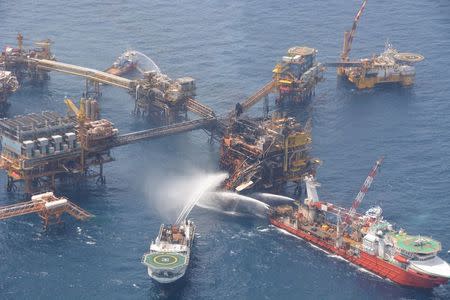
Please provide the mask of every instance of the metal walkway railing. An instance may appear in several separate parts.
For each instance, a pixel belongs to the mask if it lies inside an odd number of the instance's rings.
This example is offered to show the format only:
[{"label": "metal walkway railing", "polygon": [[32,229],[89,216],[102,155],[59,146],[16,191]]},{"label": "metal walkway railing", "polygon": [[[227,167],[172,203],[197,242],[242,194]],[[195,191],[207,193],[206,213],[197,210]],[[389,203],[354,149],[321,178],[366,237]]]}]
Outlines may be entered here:
[{"label": "metal walkway railing", "polygon": [[46,70],[55,71],[74,75],[83,77],[96,82],[112,85],[123,88],[128,89],[132,89],[136,83],[134,81],[129,79],[114,75],[101,71],[93,69],[65,63],[55,61],[51,60],[41,59],[35,59],[31,58],[26,61],[31,64],[35,64],[38,68]]},{"label": "metal walkway railing", "polygon": [[89,218],[92,217],[92,214],[91,214],[77,205],[72,202],[68,201],[66,207],[66,212],[75,218],[80,220],[84,220]]},{"label": "metal walkway railing", "polygon": [[22,215],[39,212],[45,209],[45,202],[41,201],[27,201],[29,202],[24,202],[10,205],[2,207],[0,207],[0,220],[9,218]]},{"label": "metal walkway railing", "polygon": [[40,200],[35,200],[19,203],[14,204],[2,207],[0,207],[0,220],[23,215],[33,213],[38,213],[47,218],[46,215],[50,215],[55,214],[60,216],[61,214],[65,212],[69,214],[75,218],[79,220],[84,220],[94,216],[88,212],[67,199],[54,197],[52,193],[51,199],[48,198]]},{"label": "metal walkway railing", "polygon": [[272,91],[276,84],[277,83],[273,80],[264,85],[260,90],[259,90],[255,93],[246,99],[241,105],[244,111],[248,110],[260,100],[267,95]]},{"label": "metal walkway railing", "polygon": [[186,102],[186,106],[189,111],[198,115],[203,118],[207,118],[214,117],[215,115],[214,111],[212,109],[205,105],[191,98],[188,98]]},{"label": "metal walkway railing", "polygon": [[113,147],[124,145],[143,140],[157,138],[161,137],[189,131],[206,127],[212,123],[217,119],[211,117],[209,118],[199,119],[190,121],[182,122],[171,125],[155,128],[144,130],[127,134],[119,135],[113,143]]}]

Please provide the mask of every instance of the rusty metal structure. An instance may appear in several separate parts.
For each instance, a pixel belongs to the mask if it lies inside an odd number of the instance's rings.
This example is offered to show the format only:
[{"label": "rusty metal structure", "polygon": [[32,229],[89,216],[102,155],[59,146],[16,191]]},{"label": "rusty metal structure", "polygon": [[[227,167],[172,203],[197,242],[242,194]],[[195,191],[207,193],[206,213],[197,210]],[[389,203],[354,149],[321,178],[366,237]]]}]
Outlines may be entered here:
[{"label": "rusty metal structure", "polygon": [[293,118],[284,117],[274,113],[271,119],[247,119],[243,118],[236,121],[222,139],[220,153],[220,167],[231,174],[224,184],[225,189],[240,192],[247,192],[255,189],[279,191],[286,183],[291,182],[300,185],[305,174],[313,173],[318,161],[310,157],[309,152],[312,141],[309,130],[300,124]]},{"label": "rusty metal structure", "polygon": [[56,223],[61,223],[61,217],[65,212],[78,220],[85,220],[93,216],[89,213],[64,197],[57,197],[51,192],[45,192],[47,193],[37,194],[31,197],[31,201],[23,202],[1,207],[0,208],[0,220],[2,220],[18,216],[35,213],[39,215],[44,224],[44,228],[46,228],[50,225]]},{"label": "rusty metal structure", "polygon": [[2,70],[0,67],[0,111],[4,111],[7,106],[8,108],[8,104],[7,99],[9,95],[13,93],[19,88],[19,84],[17,78],[11,73],[13,72]]}]

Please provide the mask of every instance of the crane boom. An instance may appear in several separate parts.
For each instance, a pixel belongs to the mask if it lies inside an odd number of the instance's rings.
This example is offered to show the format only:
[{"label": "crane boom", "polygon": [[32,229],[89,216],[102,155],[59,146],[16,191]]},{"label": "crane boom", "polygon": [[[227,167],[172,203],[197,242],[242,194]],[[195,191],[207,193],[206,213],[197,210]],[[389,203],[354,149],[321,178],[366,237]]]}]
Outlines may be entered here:
[{"label": "crane boom", "polygon": [[381,158],[377,160],[375,164],[371,170],[368,176],[361,187],[361,188],[354,201],[353,202],[352,206],[345,218],[344,223],[348,226],[355,215],[357,209],[361,203],[368,191],[385,157],[381,157]]},{"label": "crane boom", "polygon": [[344,61],[348,61],[349,59],[349,54],[351,50],[352,46],[353,39],[355,35],[358,23],[361,16],[365,8],[367,1],[368,0],[364,0],[361,6],[354,19],[352,27],[350,31],[345,31],[344,35],[344,39],[343,48],[341,55],[341,60]]},{"label": "crane boom", "polygon": [[70,110],[71,110],[77,117],[79,113],[79,109],[76,106],[71,99],[64,99],[64,101]]},{"label": "crane boom", "polygon": [[86,116],[85,117],[84,104],[84,99],[81,99],[80,102],[80,108],[78,109],[71,99],[65,99],[64,101],[70,110],[74,112],[74,113],[78,119],[79,120],[84,120]]}]

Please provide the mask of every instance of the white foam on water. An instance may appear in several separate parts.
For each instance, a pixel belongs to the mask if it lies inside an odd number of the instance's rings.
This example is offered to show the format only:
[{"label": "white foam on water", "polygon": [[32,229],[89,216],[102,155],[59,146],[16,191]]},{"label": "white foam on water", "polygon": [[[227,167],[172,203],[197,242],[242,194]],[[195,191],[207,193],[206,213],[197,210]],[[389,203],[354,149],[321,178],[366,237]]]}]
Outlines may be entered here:
[{"label": "white foam on water", "polygon": [[349,261],[338,255],[334,254],[330,254],[326,256],[328,256],[328,257],[337,259],[343,261],[351,263]]},{"label": "white foam on water", "polygon": [[354,263],[350,263],[353,265],[358,268],[356,269],[361,272],[366,273],[373,276],[378,278],[381,279],[386,279],[366,269],[353,264]]},{"label": "white foam on water", "polygon": [[328,257],[340,260],[346,262],[357,269],[357,271],[363,272],[371,275],[380,279],[386,279],[382,277],[360,266],[353,263],[346,259],[341,256],[334,254],[329,254]]}]

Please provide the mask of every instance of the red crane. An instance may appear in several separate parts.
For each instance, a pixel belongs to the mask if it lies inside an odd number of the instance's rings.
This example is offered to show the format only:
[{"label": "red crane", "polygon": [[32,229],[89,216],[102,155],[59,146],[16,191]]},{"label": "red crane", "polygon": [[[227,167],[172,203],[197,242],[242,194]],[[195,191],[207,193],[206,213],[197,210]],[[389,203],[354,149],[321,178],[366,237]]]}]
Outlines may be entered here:
[{"label": "red crane", "polygon": [[369,189],[385,157],[381,157],[381,158],[377,160],[375,164],[371,170],[368,176],[362,186],[359,192],[353,202],[351,209],[350,209],[348,214],[346,214],[346,217],[344,221],[346,224],[350,224],[353,217],[355,216],[357,208],[358,208]]},{"label": "red crane", "polygon": [[338,225],[338,232],[337,245],[340,246],[342,236],[348,227],[352,223],[354,216],[355,218],[357,208],[359,207],[361,203],[368,191],[385,157],[381,157],[378,159],[368,175],[366,179],[361,187],[359,192],[354,200],[351,208],[348,213],[345,214],[345,218],[343,223]]}]

